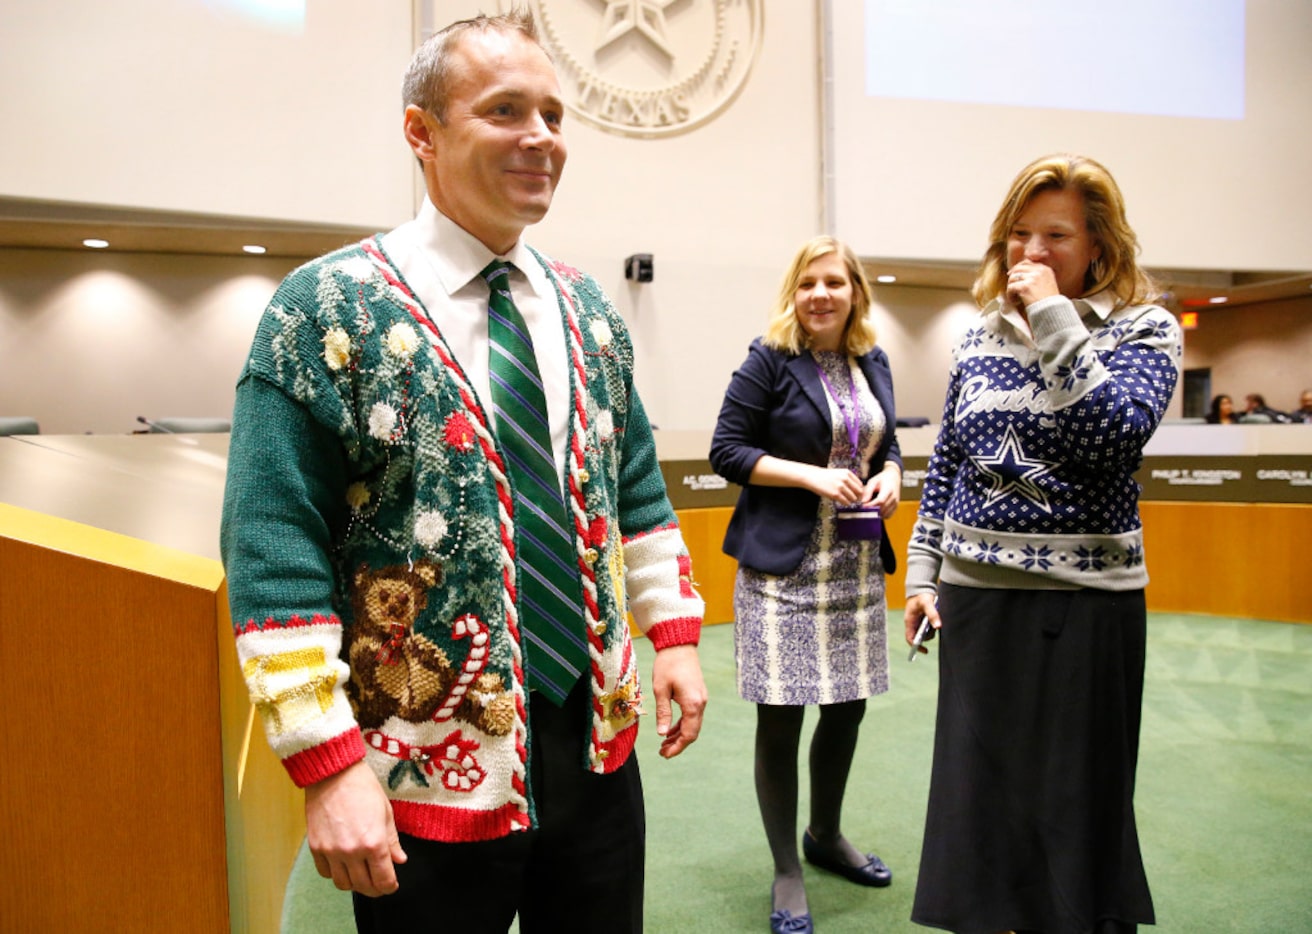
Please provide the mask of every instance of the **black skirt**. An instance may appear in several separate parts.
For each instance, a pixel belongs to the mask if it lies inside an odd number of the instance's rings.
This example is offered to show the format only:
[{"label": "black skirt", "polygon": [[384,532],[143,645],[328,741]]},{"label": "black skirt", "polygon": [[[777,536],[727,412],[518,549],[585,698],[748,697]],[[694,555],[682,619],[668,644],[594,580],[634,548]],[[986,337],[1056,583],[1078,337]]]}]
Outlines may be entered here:
[{"label": "black skirt", "polygon": [[1154,924],[1154,912],[1140,853],[1133,804],[1144,674],[1146,614],[1143,592],[992,590],[943,585],[937,603],[944,624],[938,638],[940,685],[928,812],[912,920],[962,934],[987,934],[1008,930],[1066,934],[1133,930],[1136,923]]}]

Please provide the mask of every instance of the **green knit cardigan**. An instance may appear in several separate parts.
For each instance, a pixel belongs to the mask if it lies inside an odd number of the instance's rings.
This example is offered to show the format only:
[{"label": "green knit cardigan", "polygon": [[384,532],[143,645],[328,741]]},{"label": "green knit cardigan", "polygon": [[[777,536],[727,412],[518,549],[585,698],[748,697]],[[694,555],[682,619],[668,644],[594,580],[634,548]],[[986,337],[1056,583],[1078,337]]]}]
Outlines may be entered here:
[{"label": "green knit cardigan", "polygon": [[[424,309],[375,237],[311,262],[288,275],[266,309],[237,388],[220,540],[240,662],[270,742],[295,782],[308,786],[364,758],[388,791],[399,830],[430,840],[462,841],[494,838],[534,825],[523,656],[516,601],[514,505],[502,456],[477,395]],[[536,254],[556,288],[569,352],[571,410],[566,478],[583,590],[592,693],[585,767],[601,773],[619,768],[633,750],[642,696],[626,612],[658,648],[697,642],[704,605],[692,586],[690,563],[659,470],[652,433],[632,381],[632,345],[622,320],[592,278]]]}]

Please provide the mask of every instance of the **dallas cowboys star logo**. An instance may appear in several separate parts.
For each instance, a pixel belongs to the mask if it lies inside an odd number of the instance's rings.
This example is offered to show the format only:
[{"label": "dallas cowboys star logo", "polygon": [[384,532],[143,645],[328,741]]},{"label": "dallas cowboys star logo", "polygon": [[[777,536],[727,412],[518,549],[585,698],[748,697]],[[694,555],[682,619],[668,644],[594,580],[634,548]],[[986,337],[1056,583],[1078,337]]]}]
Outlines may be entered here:
[{"label": "dallas cowboys star logo", "polygon": [[1017,495],[1050,515],[1052,511],[1047,495],[1035,483],[1038,477],[1048,474],[1054,463],[1026,457],[1014,424],[1008,425],[999,448],[992,457],[975,459],[982,473],[989,479],[991,487],[984,504],[985,508],[1010,495]]}]

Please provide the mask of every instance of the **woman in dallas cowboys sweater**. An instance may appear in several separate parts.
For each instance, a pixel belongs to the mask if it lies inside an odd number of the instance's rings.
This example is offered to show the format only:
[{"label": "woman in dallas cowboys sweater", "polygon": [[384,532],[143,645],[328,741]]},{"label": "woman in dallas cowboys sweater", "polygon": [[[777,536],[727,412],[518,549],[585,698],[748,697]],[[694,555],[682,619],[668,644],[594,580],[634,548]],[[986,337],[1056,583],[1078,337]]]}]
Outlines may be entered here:
[{"label": "woman in dallas cowboys sweater", "polygon": [[984,311],[956,348],[942,421],[908,550],[905,625],[909,643],[924,620],[941,633],[939,697],[931,789],[913,921],[957,932],[1124,933],[1155,918],[1138,845],[1133,803],[1144,667],[1146,574],[1134,473],[1175,389],[1181,351],[1180,331],[1169,312],[1147,303],[1153,286],[1136,264],[1137,243],[1116,184],[1103,165],[1078,155],[1041,157],[1018,174],[991,228],[990,244],[972,291]]}]

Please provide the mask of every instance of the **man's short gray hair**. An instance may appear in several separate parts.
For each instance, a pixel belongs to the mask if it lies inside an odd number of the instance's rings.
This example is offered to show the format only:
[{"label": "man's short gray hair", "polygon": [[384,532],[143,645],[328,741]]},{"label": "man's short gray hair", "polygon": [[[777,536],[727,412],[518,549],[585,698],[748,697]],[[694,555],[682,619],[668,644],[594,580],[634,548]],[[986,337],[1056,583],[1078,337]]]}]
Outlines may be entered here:
[{"label": "man's short gray hair", "polygon": [[516,8],[507,13],[490,16],[484,14],[451,23],[425,41],[415,53],[406,72],[403,84],[403,106],[415,105],[433,114],[440,122],[444,122],[451,80],[452,54],[463,37],[472,31],[519,33],[541,47],[535,21],[527,10]]}]

